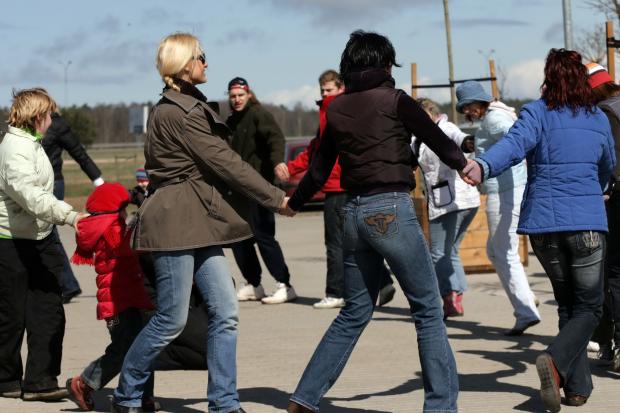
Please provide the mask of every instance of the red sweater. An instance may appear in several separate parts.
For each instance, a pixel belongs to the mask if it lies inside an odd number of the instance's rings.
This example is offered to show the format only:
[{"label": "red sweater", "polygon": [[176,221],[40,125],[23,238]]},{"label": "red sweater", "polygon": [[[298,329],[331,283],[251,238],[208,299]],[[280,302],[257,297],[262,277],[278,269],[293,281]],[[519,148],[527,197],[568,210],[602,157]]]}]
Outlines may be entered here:
[{"label": "red sweater", "polygon": [[[293,160],[287,163],[290,175],[294,175],[303,172],[305,173],[308,169],[312,159],[318,150],[326,124],[326,110],[328,106],[337,96],[327,96],[321,101],[317,102],[319,106],[319,131],[316,137],[310,141],[308,147]],[[346,192],[340,185],[341,166],[337,160],[328,179],[323,187],[323,192]]]},{"label": "red sweater", "polygon": [[97,319],[106,319],[114,316],[129,308],[150,309],[154,308],[145,290],[142,270],[140,266],[137,254],[130,246],[130,237],[126,230],[126,225],[123,219],[117,214],[104,214],[90,216],[79,221],[77,236],[77,249],[71,261],[77,264],[94,264],[97,275]]}]

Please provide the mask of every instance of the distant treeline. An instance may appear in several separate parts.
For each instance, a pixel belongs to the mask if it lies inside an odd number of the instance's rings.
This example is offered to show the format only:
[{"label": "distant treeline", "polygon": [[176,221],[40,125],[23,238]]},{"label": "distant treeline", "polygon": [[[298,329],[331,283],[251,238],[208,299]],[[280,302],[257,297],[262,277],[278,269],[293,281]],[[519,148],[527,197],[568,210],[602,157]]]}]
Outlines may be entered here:
[{"label": "distant treeline", "polygon": [[[133,142],[142,138],[129,132],[129,108],[144,106],[139,104],[101,104],[92,107],[87,105],[63,108],[62,114],[68,120],[76,134],[84,145],[113,143]],[[286,137],[305,136],[314,135],[318,126],[318,111],[314,109],[308,109],[299,104],[291,109],[281,105],[263,104],[273,115]],[[8,108],[0,108],[0,133],[4,134],[7,128]],[[528,100],[513,100],[509,99],[504,101],[507,105],[515,107],[518,111]],[[227,101],[220,101],[219,105],[221,114],[224,119],[229,115],[230,109]],[[440,105],[440,109],[445,113],[450,114],[450,103]],[[153,103],[145,103],[150,107]],[[464,119],[459,119],[460,123]]]}]

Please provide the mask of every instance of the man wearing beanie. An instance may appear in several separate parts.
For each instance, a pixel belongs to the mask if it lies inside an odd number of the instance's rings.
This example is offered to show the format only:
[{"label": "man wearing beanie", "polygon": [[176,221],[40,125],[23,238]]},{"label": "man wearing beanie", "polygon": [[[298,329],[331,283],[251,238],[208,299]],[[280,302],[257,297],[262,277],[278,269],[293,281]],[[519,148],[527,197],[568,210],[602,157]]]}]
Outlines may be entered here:
[{"label": "man wearing beanie", "polygon": [[[598,342],[600,348],[599,357],[606,361],[612,361],[614,371],[620,372],[620,254],[615,253],[620,247],[620,162],[618,162],[613,172],[606,194],[607,198],[606,207],[608,226],[608,252],[606,256],[606,285],[604,309],[602,318],[592,337],[593,341]],[[616,84],[604,67],[596,63],[589,63],[585,65],[588,70],[589,82],[598,105],[606,115],[609,121],[615,144],[616,159],[620,159],[620,86]]]},{"label": "man wearing beanie", "polygon": [[[250,208],[248,219],[255,237],[238,243],[232,247],[235,259],[243,276],[247,282],[237,293],[238,301],[260,300],[265,304],[280,304],[297,298],[294,288],[290,284],[290,275],[280,246],[275,237],[275,217],[273,213],[254,203]],[[226,121],[233,133],[232,147],[241,157],[246,162],[259,172],[268,181],[273,183],[276,177],[281,180],[288,180],[288,170],[284,160],[285,139],[273,116],[260,104],[250,89],[248,82],[240,77],[236,77],[228,83],[228,91],[231,114]],[[255,241],[258,246],[263,260],[268,269],[277,282],[275,292],[270,296],[265,296],[264,290],[261,284],[261,267],[254,246]]]}]

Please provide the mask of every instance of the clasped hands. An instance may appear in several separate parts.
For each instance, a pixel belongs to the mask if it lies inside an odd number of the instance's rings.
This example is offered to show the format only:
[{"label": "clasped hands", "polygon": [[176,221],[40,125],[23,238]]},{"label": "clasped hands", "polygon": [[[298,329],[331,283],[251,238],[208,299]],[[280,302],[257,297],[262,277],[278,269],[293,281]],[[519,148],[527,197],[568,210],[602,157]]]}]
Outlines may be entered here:
[{"label": "clasped hands", "polygon": [[284,216],[291,217],[295,216],[297,212],[291,209],[288,204],[290,197],[284,197],[281,205],[278,211],[279,214]]},{"label": "clasped hands", "polygon": [[480,184],[482,181],[482,176],[483,174],[481,166],[476,161],[469,159],[466,165],[461,172],[459,170],[459,174],[463,180],[470,185],[474,186]]}]

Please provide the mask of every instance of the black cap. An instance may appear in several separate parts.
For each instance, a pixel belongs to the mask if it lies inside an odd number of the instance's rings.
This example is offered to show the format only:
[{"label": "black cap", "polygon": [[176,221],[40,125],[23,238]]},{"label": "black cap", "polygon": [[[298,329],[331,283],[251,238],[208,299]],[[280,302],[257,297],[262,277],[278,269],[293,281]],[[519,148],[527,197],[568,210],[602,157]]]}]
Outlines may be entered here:
[{"label": "black cap", "polygon": [[234,77],[228,84],[228,90],[230,90],[235,87],[239,87],[246,90],[246,91],[249,90],[249,85],[247,81],[244,78],[240,77]]}]

